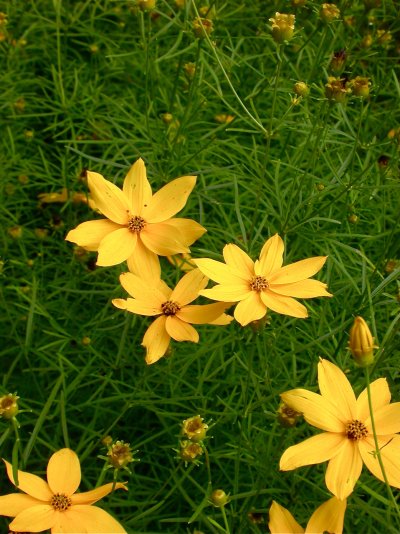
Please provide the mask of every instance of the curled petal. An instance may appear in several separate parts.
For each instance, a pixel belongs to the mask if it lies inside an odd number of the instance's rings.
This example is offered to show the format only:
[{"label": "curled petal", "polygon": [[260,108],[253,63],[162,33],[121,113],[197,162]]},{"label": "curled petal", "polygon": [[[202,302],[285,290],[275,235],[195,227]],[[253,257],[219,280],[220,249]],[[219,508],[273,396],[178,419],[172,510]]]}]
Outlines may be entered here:
[{"label": "curled petal", "polygon": [[299,467],[320,463],[329,460],[338,454],[345,442],[343,435],[336,433],[325,432],[307,439],[296,445],[289,447],[283,454],[280,460],[280,469],[284,471],[292,470]]},{"label": "curled petal", "polygon": [[287,284],[301,281],[314,275],[322,268],[327,259],[326,255],[321,257],[315,257],[306,259],[290,264],[279,269],[270,275],[269,278],[270,283],[277,284]]},{"label": "curled petal", "polygon": [[189,324],[181,320],[177,317],[173,316],[168,316],[166,320],[166,329],[168,333],[174,340],[179,341],[190,341],[196,343],[199,341],[199,335],[197,331]]},{"label": "curled petal", "polygon": [[75,452],[68,448],[65,448],[58,451],[52,455],[48,463],[47,470],[47,477],[48,483],[53,493],[62,493],[71,496],[78,489],[81,479],[81,471],[79,459]]},{"label": "curled petal", "polygon": [[233,272],[236,272],[246,279],[251,279],[255,275],[254,268],[254,263],[252,259],[241,249],[237,246],[233,244],[227,244],[223,250],[223,254],[225,262],[230,267]]},{"label": "curled petal", "polygon": [[157,254],[148,249],[143,243],[139,234],[136,245],[133,253],[128,257],[127,262],[129,271],[146,280],[152,280],[160,278],[161,272],[160,262]]},{"label": "curled petal", "polygon": [[181,210],[182,210],[186,203],[188,198],[196,183],[196,176],[185,176],[171,181],[154,194],[148,204],[148,206],[143,208],[143,216],[145,220],[154,223],[163,222],[172,217]]},{"label": "curled petal", "polygon": [[325,481],[328,488],[337,498],[343,500],[351,494],[358,479],[361,473],[362,467],[362,459],[356,442],[348,439],[344,439],[340,450],[329,462],[325,477]]},{"label": "curled petal", "polygon": [[342,534],[343,530],[344,517],[346,509],[347,503],[346,499],[341,500],[334,496],[317,508],[311,517],[307,525],[306,530],[307,533],[317,533],[328,532],[338,534]]},{"label": "curled petal", "polygon": [[289,511],[274,501],[273,502],[269,511],[269,527],[271,534],[304,534],[304,529],[297,522]]},{"label": "curled petal", "polygon": [[276,271],[281,268],[283,261],[284,244],[283,241],[278,234],[276,234],[267,240],[262,249],[260,255],[257,274],[268,277],[272,273]]},{"label": "curled petal", "polygon": [[73,505],[82,504],[89,505],[94,503],[101,499],[113,491],[117,489],[122,489],[127,490],[126,483],[116,483],[112,482],[101,486],[89,491],[80,493],[76,493],[71,496],[71,500]]},{"label": "curled petal", "polygon": [[235,307],[234,316],[237,322],[239,322],[243,326],[245,326],[251,322],[259,319],[265,316],[267,310],[260,297],[259,293],[252,291],[247,297],[239,302]]},{"label": "curled petal", "polygon": [[26,509],[19,513],[9,525],[10,530],[18,532],[42,532],[53,527],[55,523],[58,514],[51,505],[45,504],[41,504]]},{"label": "curled petal", "polygon": [[278,313],[298,318],[304,318],[308,317],[308,312],[304,305],[303,305],[294,299],[289,297],[278,295],[269,290],[263,290],[260,294],[262,300],[266,307]]},{"label": "curled petal", "polygon": [[[372,403],[374,413],[384,406],[390,403],[391,395],[386,378],[380,378],[371,383],[370,387]],[[370,414],[367,389],[364,389],[357,399],[357,419],[364,422],[368,418]]]},{"label": "curled petal", "polygon": [[170,299],[177,302],[182,306],[185,306],[197,298],[200,291],[206,287],[208,282],[208,279],[198,268],[190,271],[182,277],[171,294]]},{"label": "curled petal", "polygon": [[288,296],[296,298],[311,298],[325,296],[332,296],[326,289],[327,285],[317,280],[311,279],[307,279],[302,281],[289,284],[272,284],[271,282],[269,289],[275,293],[280,294],[278,295]]},{"label": "curled petal", "polygon": [[119,264],[126,260],[133,252],[136,246],[137,236],[135,233],[130,232],[128,228],[121,228],[109,234],[102,240],[98,248],[98,254],[97,265],[102,266],[110,266]]},{"label": "curled petal", "polygon": [[172,255],[178,253],[185,253],[189,252],[189,248],[180,242],[178,233],[177,236],[175,230],[170,225],[163,223],[158,223],[154,224],[147,224],[140,234],[140,237],[144,246],[157,255],[166,256]]},{"label": "curled petal", "polygon": [[[37,476],[23,471],[18,470],[18,489],[26,493],[32,497],[41,501],[50,501],[53,494],[49,486],[44,480]],[[4,459],[5,466],[6,464],[7,474],[11,482],[15,485],[15,481],[13,476],[13,472],[12,465]]]},{"label": "curled petal", "polygon": [[[225,309],[232,305],[230,303],[213,303],[215,304],[203,305],[190,305],[184,307],[175,315],[180,319],[188,323],[195,324],[210,324],[217,320],[223,313]],[[228,322],[224,322],[221,324],[228,324],[230,320]]]},{"label": "curled petal", "polygon": [[127,199],[129,205],[130,211],[132,215],[141,216],[144,206],[150,202],[152,196],[152,192],[150,184],[147,178],[145,163],[140,157],[131,167],[124,180],[123,187],[123,192]]},{"label": "curled petal", "polygon": [[101,219],[99,220],[88,221],[79,225],[68,233],[65,239],[78,245],[84,247],[88,247],[92,250],[97,250],[100,243],[107,235],[122,227],[122,226],[107,219]]},{"label": "curled petal", "polygon": [[105,179],[101,174],[89,171],[87,172],[88,184],[92,198],[98,210],[109,219],[114,222],[123,225],[127,225],[129,218],[129,205],[126,197],[122,191],[114,184]]},{"label": "curled petal", "polygon": [[356,419],[357,414],[356,399],[354,392],[351,385],[343,371],[337,366],[325,359],[320,359],[318,366],[318,378],[319,388],[323,397],[337,407],[338,413],[341,413],[341,419],[350,421]]},{"label": "curled petal", "polygon": [[170,341],[170,335],[166,331],[165,325],[166,321],[166,316],[162,315],[155,320],[146,331],[141,345],[146,348],[146,364],[152,364],[158,361],[164,355],[168,348]]}]

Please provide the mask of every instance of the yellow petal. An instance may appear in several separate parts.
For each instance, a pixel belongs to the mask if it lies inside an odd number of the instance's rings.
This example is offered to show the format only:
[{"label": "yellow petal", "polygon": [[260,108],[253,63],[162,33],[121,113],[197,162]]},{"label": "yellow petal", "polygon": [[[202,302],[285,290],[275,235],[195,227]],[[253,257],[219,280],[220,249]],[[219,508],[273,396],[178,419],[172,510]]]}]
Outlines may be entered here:
[{"label": "yellow petal", "polygon": [[326,289],[327,285],[317,280],[311,279],[307,279],[299,282],[294,283],[290,284],[272,284],[271,282],[269,289],[275,293],[281,295],[293,297],[298,298],[313,298],[323,296],[333,296]]},{"label": "yellow petal", "polygon": [[[43,501],[50,501],[53,495],[51,490],[48,485],[44,480],[37,476],[23,471],[18,470],[18,480],[19,484],[17,488],[34,498]],[[15,485],[15,483],[12,471],[12,465],[4,459],[5,466],[6,464],[7,474],[11,482]]]},{"label": "yellow petal", "polygon": [[[396,435],[389,442],[385,443],[386,440],[378,440],[378,443],[382,460],[387,478],[390,485],[400,489],[400,465],[399,461],[400,455],[400,436]],[[384,481],[381,468],[375,452],[375,446],[372,437],[367,440],[359,440],[359,450],[363,461],[371,473],[380,480]]]},{"label": "yellow petal", "polygon": [[200,291],[206,287],[209,279],[198,269],[195,269],[190,271],[182,277],[170,295],[170,300],[177,302],[181,306],[185,306],[197,298]]},{"label": "yellow petal", "polygon": [[241,285],[246,284],[248,288],[250,280],[245,272],[234,271],[227,265],[218,261],[206,258],[192,260],[202,272],[209,278],[220,284],[229,285]]},{"label": "yellow petal", "polygon": [[347,503],[346,499],[340,500],[334,496],[317,508],[310,518],[306,528],[306,534],[314,534],[326,532],[337,534],[342,534],[343,530],[344,517],[346,510]]},{"label": "yellow petal", "polygon": [[260,297],[259,293],[252,291],[247,297],[239,302],[236,306],[234,312],[234,316],[237,322],[238,322],[243,326],[245,326],[251,322],[259,319],[265,316],[267,310]]},{"label": "yellow petal", "polygon": [[240,282],[235,285],[227,285],[223,284],[217,285],[210,289],[206,289],[199,292],[200,295],[208,298],[214,300],[229,302],[236,302],[245,299],[251,295],[252,291],[246,282]]},{"label": "yellow petal", "polygon": [[185,176],[171,181],[157,192],[153,196],[150,200],[147,207],[143,208],[143,216],[145,220],[153,223],[162,222],[172,217],[181,210],[182,210],[186,203],[188,198],[196,183],[196,177],[192,176]]},{"label": "yellow petal", "polygon": [[199,340],[199,335],[197,331],[189,324],[185,322],[174,316],[168,316],[166,320],[166,329],[168,333],[174,340],[179,341],[189,341],[197,343]]},{"label": "yellow petal", "polygon": [[91,534],[115,534],[126,533],[126,531],[119,522],[118,522],[108,513],[97,506],[81,505],[75,505],[65,512],[59,514],[57,522],[52,530],[52,534],[80,534],[84,533]]},{"label": "yellow petal", "polygon": [[210,324],[220,326],[224,326],[230,324],[233,320],[234,318],[231,316],[227,314],[223,313],[218,318],[208,324]]},{"label": "yellow petal", "polygon": [[126,310],[132,313],[145,316],[150,316],[161,315],[162,311],[161,307],[155,306],[145,301],[128,298],[127,300],[121,299],[113,299],[112,304],[116,307],[120,309]]},{"label": "yellow petal", "polygon": [[329,460],[336,455],[343,445],[346,440],[343,435],[336,433],[325,432],[307,439],[296,445],[289,447],[283,454],[280,460],[280,470],[286,471],[295,469],[307,465],[317,464]]},{"label": "yellow petal", "polygon": [[263,247],[261,251],[260,256],[258,267],[259,271],[257,274],[268,277],[272,273],[281,268],[283,261],[284,244],[283,241],[278,234],[276,234],[267,240]]},{"label": "yellow petal", "polygon": [[326,431],[331,432],[344,433],[346,424],[349,419],[344,419],[342,413],[334,403],[321,395],[301,388],[288,391],[281,394],[282,401],[296,411],[302,413],[305,419],[309,424]]},{"label": "yellow petal", "polygon": [[146,301],[149,305],[160,308],[162,303],[169,298],[171,291],[167,287],[168,291],[167,295],[158,284],[157,278],[150,283],[132,273],[121,273],[119,280],[122,286],[132,297],[141,301]]},{"label": "yellow petal", "polygon": [[52,506],[44,504],[27,508],[18,514],[15,518],[9,525],[10,530],[18,532],[42,532],[53,527],[57,513]]},{"label": "yellow petal", "polygon": [[189,249],[178,240],[179,236],[177,236],[174,228],[167,224],[163,223],[158,223],[154,224],[147,224],[140,234],[140,237],[144,246],[157,255],[166,256],[180,253],[189,252]]},{"label": "yellow petal", "polygon": [[356,419],[357,415],[357,408],[355,395],[351,385],[346,376],[340,368],[327,360],[321,358],[318,364],[318,380],[320,392],[325,399],[336,407],[342,421],[350,421]]},{"label": "yellow petal", "polygon": [[143,279],[152,280],[160,278],[161,272],[160,262],[157,254],[149,250],[144,244],[143,244],[139,234],[137,241],[136,246],[132,255],[127,258],[128,270],[137,275]]},{"label": "yellow petal", "polygon": [[362,467],[362,459],[359,451],[357,442],[348,439],[344,439],[343,446],[338,453],[329,461],[325,476],[325,481],[328,489],[338,498],[342,500],[349,496],[352,492],[357,481],[361,473]]},{"label": "yellow petal", "polygon": [[317,273],[322,267],[326,261],[327,257],[323,256],[324,257],[316,257],[305,259],[283,267],[270,275],[268,279],[270,283],[279,284],[286,284],[300,281],[310,277]]},{"label": "yellow petal", "polygon": [[170,337],[165,328],[166,316],[162,315],[155,320],[146,331],[141,345],[146,348],[146,364],[152,364],[158,361],[164,355],[168,348],[170,341]]},{"label": "yellow petal", "polygon": [[98,210],[109,219],[114,222],[123,225],[128,224],[129,216],[129,207],[127,199],[121,189],[111,182],[107,181],[101,174],[89,171],[87,173],[88,183],[91,193],[92,198]]},{"label": "yellow petal", "polygon": [[[390,403],[391,395],[386,378],[380,378],[371,383],[370,387],[373,410],[376,412],[382,407]],[[367,389],[364,389],[357,399],[357,419],[363,422],[369,417],[370,413],[368,402],[368,398]]]},{"label": "yellow petal", "polygon": [[0,515],[5,516],[14,517],[24,510],[33,506],[40,505],[44,502],[22,493],[14,493],[16,494],[11,494],[0,496]]},{"label": "yellow petal", "polygon": [[68,448],[65,448],[58,451],[51,456],[47,468],[47,477],[48,483],[53,493],[63,493],[70,496],[76,491],[79,486],[81,479],[81,471],[79,459],[75,452]]},{"label": "yellow petal", "polygon": [[303,534],[304,530],[297,522],[289,511],[274,501],[273,502],[269,511],[269,527],[271,534]]},{"label": "yellow petal", "polygon": [[[377,435],[383,436],[400,432],[400,402],[396,402],[385,406],[374,412],[374,417],[375,427]],[[365,421],[365,425],[371,435],[372,433],[372,426],[370,416]]]},{"label": "yellow petal", "polygon": [[223,249],[223,253],[224,259],[226,263],[233,271],[241,274],[244,279],[249,280],[255,275],[254,268],[254,263],[250,257],[241,249],[237,246],[233,244],[227,244]]},{"label": "yellow petal", "polygon": [[102,266],[110,266],[119,264],[126,260],[133,252],[136,246],[137,236],[135,233],[130,232],[128,228],[121,228],[107,235],[101,242],[98,249],[98,254],[97,265]]},{"label": "yellow petal", "polygon": [[131,215],[140,216],[142,213],[144,206],[150,202],[152,195],[152,190],[147,178],[145,163],[140,157],[131,167],[124,180],[123,187],[123,192],[127,199],[129,206]]},{"label": "yellow petal", "polygon": [[172,218],[163,223],[173,228],[177,236],[176,239],[181,243],[183,247],[188,247],[203,235],[207,230],[197,222],[190,219],[182,218]]},{"label": "yellow petal", "polygon": [[308,317],[308,313],[306,308],[302,304],[290,297],[278,295],[269,290],[265,290],[260,293],[261,299],[267,308],[269,308],[277,313],[278,313],[298,318],[304,318]]},{"label": "yellow petal", "polygon": [[122,489],[127,490],[126,483],[113,483],[113,482],[101,486],[89,491],[80,493],[76,493],[70,497],[73,505],[83,505],[81,504],[89,505],[94,503],[101,499],[113,491],[117,489]]},{"label": "yellow petal", "polygon": [[[227,307],[231,306],[231,303],[213,303],[215,304],[203,305],[190,305],[184,307],[175,315],[180,319],[188,323],[195,324],[209,324],[218,319],[222,315],[224,311]],[[230,321],[227,323],[222,323],[227,325]]]},{"label": "yellow petal", "polygon": [[100,243],[107,235],[122,227],[122,226],[107,219],[101,219],[99,220],[88,221],[79,225],[68,233],[65,239],[78,245],[84,247],[90,247],[91,250],[97,250]]}]

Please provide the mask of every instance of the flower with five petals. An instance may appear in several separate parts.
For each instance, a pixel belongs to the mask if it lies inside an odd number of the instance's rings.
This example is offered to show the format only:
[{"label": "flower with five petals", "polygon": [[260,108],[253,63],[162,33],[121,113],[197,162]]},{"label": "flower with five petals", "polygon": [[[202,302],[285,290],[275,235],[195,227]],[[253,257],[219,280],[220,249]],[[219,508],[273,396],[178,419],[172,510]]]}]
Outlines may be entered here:
[{"label": "flower with five petals", "polygon": [[[0,496],[0,515],[15,517],[9,526],[10,530],[17,531],[41,532],[50,529],[52,534],[76,534],[89,533],[94,534],[105,533],[109,534],[126,533],[125,529],[109,514],[100,508],[91,505],[110,493],[114,489],[127,489],[123,483],[109,483],[87,492],[75,493],[81,481],[81,471],[79,459],[71,449],[65,448],[53,454],[48,462],[47,471],[47,482],[35,475],[18,470],[18,488],[25,492]],[[12,483],[15,484],[12,465],[5,460],[8,476]]]},{"label": "flower with five petals", "polygon": [[254,262],[244,251],[234,244],[229,244],[224,247],[223,254],[226,263],[219,262],[211,259],[202,259],[192,260],[204,274],[219,284],[210,289],[201,291],[200,294],[214,300],[221,300],[227,302],[238,302],[234,314],[236,320],[243,326],[265,316],[268,308],[278,313],[300,318],[308,317],[307,308],[291,297],[308,298],[323,296],[332,296],[326,290],[327,285],[319,281],[308,279],[321,269],[326,260],[326,256],[310,258],[282,267],[283,259],[284,245],[280,235],[276,234],[267,240],[261,251],[260,258]]},{"label": "flower with five petals", "polygon": [[[304,389],[295,389],[281,394],[282,399],[288,406],[301,413],[309,424],[325,431],[287,449],[282,456],[280,462],[280,469],[285,471],[308,465],[329,461],[325,476],[325,481],[328,488],[338,499],[344,499],[351,494],[361,472],[363,463],[379,480],[384,480],[376,451],[366,388],[357,399],[346,376],[337,366],[325,359],[320,359],[318,366],[318,381],[321,395]],[[389,484],[400,489],[400,402],[390,404],[391,396],[386,379],[380,378],[371,383],[372,408],[380,454]]]},{"label": "flower with five petals", "polygon": [[98,210],[108,218],[84,222],[69,232],[65,239],[89,250],[98,251],[97,265],[104,266],[116,265],[127,260],[129,269],[143,277],[160,277],[159,255],[164,256],[190,252],[188,247],[206,231],[200,224],[190,219],[172,217],[183,208],[196,182],[196,176],[185,176],[171,181],[153,195],[151,187],[147,178],[145,165],[142,159],[138,159],[132,166],[124,180],[122,190],[99,174],[91,171],[87,172],[88,184],[92,198]]},{"label": "flower with five petals", "polygon": [[113,299],[112,303],[118,308],[123,309],[136,314],[148,316],[158,316],[145,333],[142,344],[146,349],[146,364],[152,364],[158,361],[167,351],[171,338],[177,341],[191,341],[197,343],[199,339],[199,334],[191,324],[208,324],[227,325],[232,318],[224,314],[224,310],[232,304],[224,302],[202,305],[190,305],[198,296],[200,290],[208,284],[208,278],[201,273],[197,268],[184,275],[172,291],[161,279],[156,279],[151,283],[131,273],[123,273],[120,277],[121,286],[134,298],[122,299]]}]

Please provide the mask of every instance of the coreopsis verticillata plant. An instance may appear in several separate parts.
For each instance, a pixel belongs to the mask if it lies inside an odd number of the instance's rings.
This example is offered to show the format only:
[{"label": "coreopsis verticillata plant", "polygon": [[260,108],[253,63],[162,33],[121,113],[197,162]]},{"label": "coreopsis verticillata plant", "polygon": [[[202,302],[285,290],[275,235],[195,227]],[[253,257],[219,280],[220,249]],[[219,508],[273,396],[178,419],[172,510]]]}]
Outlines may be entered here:
[{"label": "coreopsis verticillata plant", "polygon": [[190,252],[188,247],[206,231],[199,223],[189,219],[172,217],[184,207],[196,181],[195,176],[185,176],[171,181],[153,195],[146,173],[146,168],[142,159],[138,159],[132,166],[124,180],[122,190],[99,174],[91,171],[87,172],[88,186],[96,208],[108,218],[84,222],[69,232],[65,239],[89,250],[98,251],[97,265],[104,266],[116,265],[127,260],[129,270],[145,278],[149,277],[160,276],[159,255],[164,256]]},{"label": "coreopsis verticillata plant", "polygon": [[[377,457],[366,388],[357,398],[345,374],[334,364],[321,358],[318,367],[318,381],[321,395],[304,389],[295,389],[281,394],[282,400],[296,411],[301,412],[308,423],[325,431],[287,449],[282,456],[280,462],[280,469],[285,471],[308,465],[329,461],[325,476],[325,481],[328,488],[338,499],[344,499],[351,494],[361,472],[363,463],[379,480],[385,480]],[[372,408],[378,444],[381,458],[389,485],[400,488],[400,407],[400,402],[390,404],[391,396],[386,379],[380,378],[370,384]]]},{"label": "coreopsis verticillata plant", "polygon": [[262,318],[266,315],[268,308],[278,313],[300,318],[308,317],[307,308],[293,298],[310,298],[322,296],[332,296],[326,290],[327,285],[317,280],[308,279],[318,272],[326,262],[326,256],[310,258],[282,267],[283,260],[284,244],[279,235],[275,234],[264,245],[261,251],[259,260],[253,261],[244,251],[234,244],[229,244],[224,247],[223,254],[226,263],[219,262],[211,259],[202,259],[192,260],[205,275],[220,284],[210,289],[200,291],[200,294],[214,300],[229,302],[238,302],[234,314],[235,319],[243,326]]},{"label": "coreopsis verticillata plant", "polygon": [[339,500],[334,496],[317,508],[311,517],[305,529],[300,526],[289,511],[274,501],[271,506],[269,513],[269,527],[271,534],[278,534],[287,533],[285,534],[319,533],[328,532],[334,534],[342,534],[345,513],[347,504],[346,500]]},{"label": "coreopsis verticillata plant", "polygon": [[[9,526],[11,530],[20,532],[25,531],[41,532],[50,529],[52,534],[70,533],[71,534],[84,532],[94,534],[104,533],[113,534],[127,532],[111,515],[100,508],[92,505],[115,489],[127,489],[124,483],[109,483],[89,491],[80,493],[76,493],[81,480],[81,470],[78,456],[71,449],[65,448],[53,454],[48,462],[47,471],[47,482],[35,475],[18,470],[18,488],[24,492],[0,496],[0,515],[15,517]],[[16,485],[11,464],[5,461],[8,476],[12,483]]]},{"label": "coreopsis verticillata plant", "polygon": [[123,299],[113,299],[112,303],[118,308],[123,309],[136,314],[148,316],[158,316],[145,333],[142,344],[146,349],[146,364],[156,363],[166,352],[169,346],[171,338],[177,341],[191,341],[197,343],[199,339],[199,334],[191,324],[212,324],[227,325],[232,319],[223,312],[232,304],[224,302],[202,305],[189,305],[199,296],[199,291],[207,285],[208,279],[198,269],[194,269],[183,276],[174,289],[170,289],[161,279],[156,278],[152,281],[143,279],[131,273],[123,273],[120,277],[120,282],[123,287],[133,298]]}]

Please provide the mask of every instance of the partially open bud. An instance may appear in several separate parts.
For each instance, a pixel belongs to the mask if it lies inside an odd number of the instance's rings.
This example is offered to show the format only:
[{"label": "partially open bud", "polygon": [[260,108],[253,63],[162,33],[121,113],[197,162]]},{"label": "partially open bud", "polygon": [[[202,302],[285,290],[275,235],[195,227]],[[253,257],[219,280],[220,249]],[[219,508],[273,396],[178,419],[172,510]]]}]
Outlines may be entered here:
[{"label": "partially open bud", "polygon": [[350,81],[349,84],[355,96],[363,97],[364,98],[369,96],[369,88],[371,84],[371,83],[367,77],[365,77],[357,76],[357,77]]},{"label": "partially open bud", "polygon": [[327,23],[329,23],[339,18],[340,16],[340,10],[335,4],[325,3],[321,6],[320,12],[320,16],[323,21]]},{"label": "partially open bud", "polygon": [[302,416],[302,413],[298,412],[283,402],[281,402],[277,411],[278,420],[281,425],[285,427],[292,427],[296,425],[298,421]]},{"label": "partially open bud", "polygon": [[180,443],[180,449],[179,454],[180,458],[186,462],[198,462],[197,458],[202,455],[204,451],[201,445],[197,443],[190,441],[185,440]]},{"label": "partially open bud", "polygon": [[329,100],[334,101],[339,103],[343,103],[347,100],[347,96],[351,93],[351,88],[347,87],[345,79],[338,78],[332,77],[328,77],[328,82],[325,86],[325,92],[326,96]]},{"label": "partially open bud", "polygon": [[305,82],[299,81],[300,82],[296,82],[293,87],[293,91],[299,96],[305,97],[309,95],[310,90],[308,86]]},{"label": "partially open bud", "polygon": [[138,0],[137,4],[140,9],[140,10],[145,11],[151,10],[155,8],[156,2],[156,0]]},{"label": "partially open bud", "polygon": [[187,419],[183,421],[182,426],[182,435],[183,435],[192,441],[196,443],[202,441],[206,436],[208,425],[203,422],[203,418],[198,415]]},{"label": "partially open bud", "polygon": [[15,394],[10,393],[1,397],[0,398],[0,416],[6,419],[11,419],[17,415],[19,410],[17,400],[18,402],[19,397]]},{"label": "partially open bud", "polygon": [[196,17],[192,22],[192,26],[194,34],[197,38],[204,38],[206,33],[208,36],[212,33],[213,29],[213,21],[207,18]]},{"label": "partially open bud", "polygon": [[289,14],[283,14],[276,12],[275,17],[268,19],[272,24],[272,36],[275,41],[280,44],[292,38],[294,31],[295,15]]},{"label": "partially open bud", "polygon": [[331,70],[336,73],[341,72],[343,69],[347,58],[347,54],[345,50],[343,49],[336,52],[334,53],[329,66],[330,70]]},{"label": "partially open bud", "polygon": [[374,356],[373,354],[374,348],[378,348],[374,344],[374,339],[368,326],[363,317],[357,316],[350,331],[349,347],[354,358],[359,366],[365,367],[369,365],[373,362]]},{"label": "partially open bud", "polygon": [[215,489],[211,494],[210,499],[213,505],[217,507],[222,507],[226,505],[229,501],[229,497],[225,492],[224,490],[220,489]]},{"label": "partially open bud", "polygon": [[121,469],[128,466],[128,464],[134,461],[133,454],[129,443],[125,443],[119,440],[110,445],[107,454],[108,460],[110,465],[116,469]]}]

